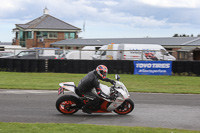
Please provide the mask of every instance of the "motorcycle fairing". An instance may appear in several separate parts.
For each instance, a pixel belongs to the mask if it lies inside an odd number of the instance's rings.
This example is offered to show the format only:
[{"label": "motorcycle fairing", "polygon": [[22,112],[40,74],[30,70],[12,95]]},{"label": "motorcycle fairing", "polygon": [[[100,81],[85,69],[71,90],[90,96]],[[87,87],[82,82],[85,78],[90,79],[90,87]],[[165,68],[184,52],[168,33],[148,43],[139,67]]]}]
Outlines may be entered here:
[{"label": "motorcycle fairing", "polygon": [[107,107],[110,103],[108,101],[104,101],[101,105],[100,109],[96,111],[91,111],[94,113],[112,113],[112,111],[108,111],[107,108]]},{"label": "motorcycle fairing", "polygon": [[[127,90],[125,89],[127,88],[123,89],[125,86],[122,85],[124,84],[118,81],[115,82],[118,82],[118,87],[119,87],[121,88],[116,90],[119,92],[119,97],[117,97],[117,99],[113,102],[107,107],[106,107],[107,109],[104,108],[104,111],[108,111],[108,112],[112,111],[121,105],[125,100],[125,99],[129,98],[130,95],[129,94]],[[109,87],[106,85],[100,84],[100,87],[103,92],[107,95],[110,95],[111,91],[110,93],[110,87]],[[93,89],[92,92],[97,95],[97,96],[101,98],[97,93],[95,89]],[[112,102],[108,99],[102,98],[106,101],[108,102]]]},{"label": "motorcycle fairing", "polygon": [[58,84],[65,89],[67,90],[75,93],[75,83],[73,82],[65,82]]},{"label": "motorcycle fairing", "polygon": [[119,81],[116,81],[116,90],[122,95],[124,99],[128,99],[130,96],[130,95],[127,89],[123,83]]},{"label": "motorcycle fairing", "polygon": [[100,87],[103,92],[107,95],[110,95],[110,87],[106,86],[108,85],[100,84]]},{"label": "motorcycle fairing", "polygon": [[121,105],[121,104],[126,100],[121,97],[117,97],[117,99],[108,106],[107,111],[112,111]]}]

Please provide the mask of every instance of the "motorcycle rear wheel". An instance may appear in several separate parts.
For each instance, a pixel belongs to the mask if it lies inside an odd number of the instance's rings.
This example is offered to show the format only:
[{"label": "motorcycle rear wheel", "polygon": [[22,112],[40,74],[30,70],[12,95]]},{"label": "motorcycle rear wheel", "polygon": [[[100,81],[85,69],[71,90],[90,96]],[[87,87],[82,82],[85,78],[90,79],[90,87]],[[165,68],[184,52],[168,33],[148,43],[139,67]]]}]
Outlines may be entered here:
[{"label": "motorcycle rear wheel", "polygon": [[65,95],[61,96],[61,97],[57,99],[56,103],[56,107],[58,111],[64,114],[67,114],[68,115],[76,113],[79,109],[78,107],[80,106],[80,101],[77,97],[70,95]]},{"label": "motorcycle rear wheel", "polygon": [[121,115],[125,115],[131,112],[134,108],[134,102],[130,99],[128,99],[124,101],[122,105],[121,105],[117,108],[114,110],[113,111],[118,114]]}]

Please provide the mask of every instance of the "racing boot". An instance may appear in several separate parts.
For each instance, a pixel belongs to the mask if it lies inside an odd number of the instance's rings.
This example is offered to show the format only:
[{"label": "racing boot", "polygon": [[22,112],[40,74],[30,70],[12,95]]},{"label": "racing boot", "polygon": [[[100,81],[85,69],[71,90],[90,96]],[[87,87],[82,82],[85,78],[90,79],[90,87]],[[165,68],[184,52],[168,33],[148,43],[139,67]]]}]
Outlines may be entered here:
[{"label": "racing boot", "polygon": [[83,105],[82,111],[85,113],[92,114],[91,109],[90,111],[86,105],[84,107]]}]

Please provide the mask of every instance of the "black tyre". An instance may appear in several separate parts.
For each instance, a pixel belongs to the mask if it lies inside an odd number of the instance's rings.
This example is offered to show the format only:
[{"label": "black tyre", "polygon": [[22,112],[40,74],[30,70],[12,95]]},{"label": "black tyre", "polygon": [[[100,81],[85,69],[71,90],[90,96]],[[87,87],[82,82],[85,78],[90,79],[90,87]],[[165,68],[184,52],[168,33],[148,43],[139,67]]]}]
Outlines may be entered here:
[{"label": "black tyre", "polygon": [[124,101],[122,105],[121,105],[117,108],[114,110],[113,111],[118,114],[121,115],[125,115],[131,112],[134,108],[134,102],[130,99],[128,99]]},{"label": "black tyre", "polygon": [[80,99],[77,98],[77,97],[70,95],[65,95],[61,96],[61,97],[57,99],[56,103],[56,107],[58,111],[64,114],[72,114],[76,113],[79,109],[80,105],[81,107],[81,103]]}]

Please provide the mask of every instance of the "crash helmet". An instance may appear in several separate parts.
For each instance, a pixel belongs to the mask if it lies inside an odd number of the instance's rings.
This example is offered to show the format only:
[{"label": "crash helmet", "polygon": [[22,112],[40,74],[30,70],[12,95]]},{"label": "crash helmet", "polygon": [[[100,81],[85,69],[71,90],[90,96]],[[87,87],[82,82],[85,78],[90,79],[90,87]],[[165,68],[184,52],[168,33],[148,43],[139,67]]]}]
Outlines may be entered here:
[{"label": "crash helmet", "polygon": [[106,78],[106,76],[108,72],[108,70],[106,66],[104,65],[100,65],[98,66],[97,66],[96,70],[98,77],[99,75],[102,79]]}]

